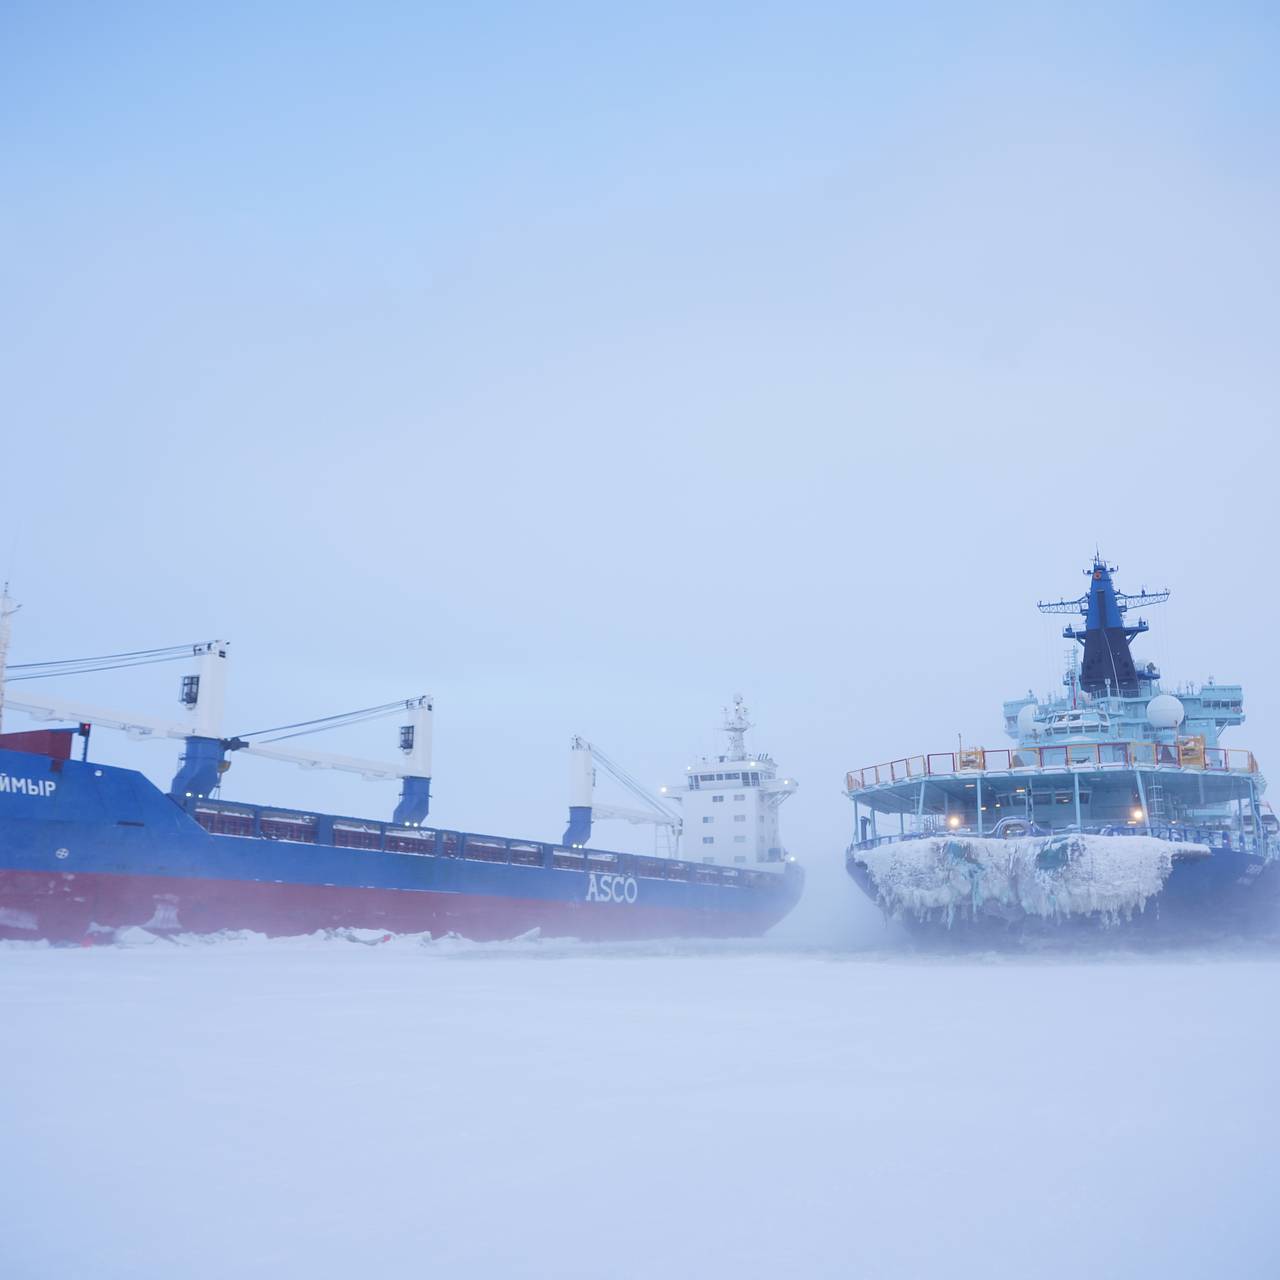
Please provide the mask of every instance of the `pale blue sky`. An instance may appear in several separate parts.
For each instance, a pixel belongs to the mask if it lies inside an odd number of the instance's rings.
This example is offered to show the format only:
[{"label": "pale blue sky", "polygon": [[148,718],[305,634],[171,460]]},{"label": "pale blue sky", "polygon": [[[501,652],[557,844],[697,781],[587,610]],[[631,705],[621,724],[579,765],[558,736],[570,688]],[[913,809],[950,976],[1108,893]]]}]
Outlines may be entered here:
[{"label": "pale blue sky", "polygon": [[[1036,598],[1076,592],[1095,541],[1122,566],[1121,586],[1169,583],[1176,591],[1145,648],[1175,678],[1243,679],[1251,720],[1232,740],[1280,761],[1275,665],[1278,175],[1277,11],[1265,5],[751,6],[227,6],[7,5],[0,19],[0,84],[4,492],[0,561],[23,602],[14,660],[186,641],[222,631],[236,643],[229,731],[430,690],[438,696],[436,815],[443,824],[554,836],[563,825],[567,736],[581,731],[654,783],[713,746],[719,707],[741,689],[769,747],[805,788],[785,809],[787,843],[810,864],[838,865],[850,818],[838,790],[845,768],[966,739],[999,746],[1001,698],[1051,685],[1067,646],[1033,610]],[[378,813],[391,807],[389,791],[237,762],[228,790]],[[77,689],[171,709],[170,672]],[[167,777],[173,753],[101,741],[101,749]]]}]

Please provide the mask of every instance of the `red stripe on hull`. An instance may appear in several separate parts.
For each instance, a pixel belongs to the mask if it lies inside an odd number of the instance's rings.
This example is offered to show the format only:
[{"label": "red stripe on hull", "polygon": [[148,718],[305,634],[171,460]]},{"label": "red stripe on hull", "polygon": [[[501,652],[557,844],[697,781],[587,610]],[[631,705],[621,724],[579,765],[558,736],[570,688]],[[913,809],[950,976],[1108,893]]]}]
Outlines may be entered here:
[{"label": "red stripe on hull", "polygon": [[0,870],[0,938],[78,942],[98,930],[137,926],[171,932],[213,933],[225,930],[247,930],[273,936],[293,936],[339,927],[382,929],[394,933],[458,934],[478,941],[512,938],[536,928],[546,935],[597,940],[620,940],[671,937],[758,936],[778,921],[793,904],[785,895],[766,913],[646,907],[640,904],[551,901],[431,892],[263,882]]}]

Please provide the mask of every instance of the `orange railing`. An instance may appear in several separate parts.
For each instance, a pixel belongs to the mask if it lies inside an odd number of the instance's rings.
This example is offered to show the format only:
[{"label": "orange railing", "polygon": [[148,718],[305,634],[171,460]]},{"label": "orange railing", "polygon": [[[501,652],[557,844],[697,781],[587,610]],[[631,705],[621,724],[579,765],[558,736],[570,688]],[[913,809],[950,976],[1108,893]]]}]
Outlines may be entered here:
[{"label": "orange railing", "polygon": [[916,755],[848,772],[846,785],[849,791],[932,776],[941,776],[976,772],[1004,772],[1041,771],[1080,768],[1178,768],[1212,772],[1255,773],[1258,767],[1252,752],[1244,749],[1207,747],[1194,740],[1188,744],[1127,742],[1075,743],[1047,746],[1022,746],[1004,749],[965,748],[957,751]]}]

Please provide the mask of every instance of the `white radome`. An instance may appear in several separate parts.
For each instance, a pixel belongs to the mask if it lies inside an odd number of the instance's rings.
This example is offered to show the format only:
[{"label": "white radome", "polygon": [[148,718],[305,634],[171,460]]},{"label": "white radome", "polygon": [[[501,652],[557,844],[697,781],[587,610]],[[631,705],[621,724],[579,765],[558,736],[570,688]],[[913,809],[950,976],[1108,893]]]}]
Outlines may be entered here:
[{"label": "white radome", "polygon": [[1039,730],[1038,719],[1038,706],[1032,702],[1020,708],[1017,717],[1017,726],[1020,734],[1025,737],[1036,736]]},{"label": "white radome", "polygon": [[1155,729],[1173,729],[1180,725],[1185,717],[1185,710],[1181,701],[1175,696],[1168,694],[1158,694],[1148,703],[1146,711],[1148,723]]}]

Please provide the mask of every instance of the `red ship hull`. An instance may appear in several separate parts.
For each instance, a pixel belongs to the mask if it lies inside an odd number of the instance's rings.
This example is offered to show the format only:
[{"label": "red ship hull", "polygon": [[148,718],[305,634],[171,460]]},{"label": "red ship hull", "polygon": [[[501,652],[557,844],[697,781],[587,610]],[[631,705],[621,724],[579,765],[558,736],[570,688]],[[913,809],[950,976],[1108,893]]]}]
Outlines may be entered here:
[{"label": "red ship hull", "polygon": [[657,937],[723,937],[759,935],[785,914],[784,908],[769,914],[636,906],[621,909],[613,903],[509,898],[456,893],[92,873],[59,873],[0,870],[0,938],[82,942],[134,925],[157,932],[210,934],[226,930],[246,930],[272,936],[303,935],[326,929],[349,927],[405,933],[455,934],[478,941],[512,938],[536,929],[546,936],[601,940],[632,940]]}]

